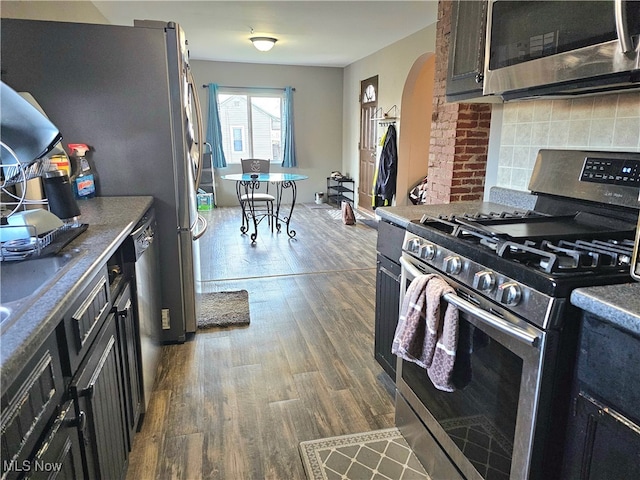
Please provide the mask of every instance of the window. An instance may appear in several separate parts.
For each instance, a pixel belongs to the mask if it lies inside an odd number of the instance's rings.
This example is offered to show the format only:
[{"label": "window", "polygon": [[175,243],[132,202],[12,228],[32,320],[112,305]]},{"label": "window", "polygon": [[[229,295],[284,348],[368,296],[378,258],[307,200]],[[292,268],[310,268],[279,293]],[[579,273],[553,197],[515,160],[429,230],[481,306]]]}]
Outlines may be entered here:
[{"label": "window", "polygon": [[274,162],[281,162],[281,122],[284,91],[276,90],[258,90],[226,89],[220,88],[218,96],[221,129],[224,153],[228,163],[240,163],[241,158],[265,158],[270,159]]},{"label": "window", "polygon": [[235,126],[231,128],[232,134],[233,148],[233,152],[244,152],[244,128],[241,126]]}]

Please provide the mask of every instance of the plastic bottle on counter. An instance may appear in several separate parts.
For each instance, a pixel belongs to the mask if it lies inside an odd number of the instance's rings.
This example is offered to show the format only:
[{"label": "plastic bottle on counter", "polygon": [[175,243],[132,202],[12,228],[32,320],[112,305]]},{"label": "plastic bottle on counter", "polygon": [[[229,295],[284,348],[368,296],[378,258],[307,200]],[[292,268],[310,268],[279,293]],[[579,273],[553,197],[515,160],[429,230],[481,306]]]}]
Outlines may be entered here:
[{"label": "plastic bottle on counter", "polygon": [[76,165],[74,174],[71,179],[74,193],[77,199],[86,199],[95,197],[96,193],[96,183],[97,177],[85,155],[91,149],[85,144],[69,144],[68,146],[71,151],[71,155],[75,158]]}]

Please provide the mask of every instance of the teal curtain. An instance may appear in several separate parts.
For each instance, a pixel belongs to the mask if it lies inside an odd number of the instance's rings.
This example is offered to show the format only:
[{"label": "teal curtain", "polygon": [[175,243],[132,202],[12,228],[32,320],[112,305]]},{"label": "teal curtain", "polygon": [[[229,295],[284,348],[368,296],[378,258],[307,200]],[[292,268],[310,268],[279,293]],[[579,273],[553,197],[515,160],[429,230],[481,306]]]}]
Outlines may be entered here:
[{"label": "teal curtain", "polygon": [[209,95],[208,120],[206,138],[207,143],[211,146],[212,154],[212,166],[215,168],[220,168],[227,167],[227,164],[223,149],[221,129],[219,115],[217,95],[218,93],[218,85],[213,83],[208,84]]},{"label": "teal curtain", "polygon": [[288,168],[297,167],[297,161],[295,152],[294,129],[293,125],[294,121],[293,108],[293,87],[286,87],[285,90],[283,105],[282,130],[282,143],[283,147],[282,152],[282,167]]}]

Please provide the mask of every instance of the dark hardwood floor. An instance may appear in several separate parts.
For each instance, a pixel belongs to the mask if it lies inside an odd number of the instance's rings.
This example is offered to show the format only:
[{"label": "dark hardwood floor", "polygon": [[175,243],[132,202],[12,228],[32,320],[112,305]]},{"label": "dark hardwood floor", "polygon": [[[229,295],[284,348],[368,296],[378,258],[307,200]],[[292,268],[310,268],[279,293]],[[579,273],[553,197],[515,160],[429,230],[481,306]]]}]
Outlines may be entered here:
[{"label": "dark hardwood floor", "polygon": [[133,446],[127,480],[161,478],[251,480],[255,479],[304,480],[305,476],[297,448],[300,441],[392,427],[394,423],[393,383],[374,359],[375,254],[376,230],[359,223],[350,227],[330,217],[328,210],[309,205],[296,205],[291,226],[297,233],[296,239],[270,232],[265,221],[260,227],[256,245],[239,232],[240,208],[221,208],[205,213],[210,228],[200,243],[201,264],[199,288],[203,292],[246,289],[249,293],[251,324],[247,327],[200,330],[184,344],[163,346],[162,359],[148,413]]}]

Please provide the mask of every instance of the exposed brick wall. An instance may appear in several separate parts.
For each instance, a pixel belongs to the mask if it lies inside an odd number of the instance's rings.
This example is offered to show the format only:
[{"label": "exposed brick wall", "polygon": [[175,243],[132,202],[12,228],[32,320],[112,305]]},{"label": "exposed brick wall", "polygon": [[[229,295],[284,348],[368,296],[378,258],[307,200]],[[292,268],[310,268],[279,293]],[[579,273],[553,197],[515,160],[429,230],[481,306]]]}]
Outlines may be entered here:
[{"label": "exposed brick wall", "polygon": [[439,0],[436,38],[436,68],[428,170],[427,203],[434,204],[483,199],[490,124],[491,108],[490,104],[475,104],[447,103],[445,97],[448,62],[448,49],[451,27],[451,16],[452,2],[448,0]]}]

